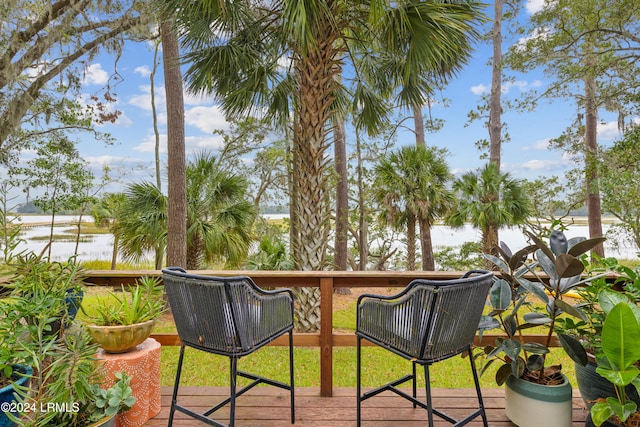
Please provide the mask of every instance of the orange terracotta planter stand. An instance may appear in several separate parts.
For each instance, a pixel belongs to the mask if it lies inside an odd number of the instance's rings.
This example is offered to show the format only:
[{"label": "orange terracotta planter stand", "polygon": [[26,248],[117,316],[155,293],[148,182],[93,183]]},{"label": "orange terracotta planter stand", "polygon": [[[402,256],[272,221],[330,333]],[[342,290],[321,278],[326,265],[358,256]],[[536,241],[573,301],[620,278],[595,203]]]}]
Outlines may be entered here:
[{"label": "orange terracotta planter stand", "polygon": [[125,371],[131,378],[130,385],[133,391],[136,401],[132,408],[116,417],[116,427],[139,427],[160,412],[161,408],[160,365],[161,344],[153,338],[148,338],[133,351],[119,354],[110,354],[100,349],[96,357],[102,360],[105,371],[105,387],[111,387],[115,381],[114,373]]}]

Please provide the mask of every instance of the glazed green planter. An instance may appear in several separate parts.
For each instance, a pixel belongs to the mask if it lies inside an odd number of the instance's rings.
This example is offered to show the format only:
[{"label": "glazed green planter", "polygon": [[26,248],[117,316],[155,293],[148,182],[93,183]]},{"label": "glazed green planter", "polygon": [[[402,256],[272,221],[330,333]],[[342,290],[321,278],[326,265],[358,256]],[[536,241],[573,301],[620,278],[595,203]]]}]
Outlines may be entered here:
[{"label": "glazed green planter", "polygon": [[[577,385],[586,407],[590,408],[595,400],[599,398],[615,396],[616,392],[612,384],[596,372],[597,364],[590,362],[585,366],[575,364],[575,370]],[[625,388],[628,397],[632,400],[640,407],[640,397],[634,386],[630,385]]]},{"label": "glazed green planter", "polygon": [[86,325],[88,330],[92,336],[92,340],[108,353],[123,353],[135,350],[136,347],[147,339],[150,335],[154,324],[154,320],[150,320],[145,322],[131,325],[111,326]]},{"label": "glazed green planter", "polygon": [[505,409],[507,417],[515,424],[520,427],[572,427],[572,388],[569,381],[565,376],[563,384],[550,386],[532,383],[509,375],[505,385]]}]

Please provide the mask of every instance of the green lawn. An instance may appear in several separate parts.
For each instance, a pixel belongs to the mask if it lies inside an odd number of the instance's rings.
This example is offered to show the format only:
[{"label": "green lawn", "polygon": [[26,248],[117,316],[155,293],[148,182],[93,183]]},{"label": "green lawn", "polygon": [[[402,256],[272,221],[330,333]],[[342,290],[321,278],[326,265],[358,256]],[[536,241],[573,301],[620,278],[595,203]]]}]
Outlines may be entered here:
[{"label": "green lawn", "polygon": [[[186,348],[181,385],[206,386],[228,386],[229,364],[228,358]],[[363,387],[377,386],[410,372],[412,364],[402,358],[382,349],[373,347],[363,347]],[[239,369],[288,382],[288,349],[284,347],[273,347],[269,346],[239,360]],[[431,369],[432,385],[436,387],[451,388],[473,388],[468,359],[457,356],[434,365]],[[296,386],[305,387],[320,387],[320,357],[318,348],[295,348],[294,353],[294,366]],[[354,346],[345,348],[334,348],[333,362],[334,366],[333,378],[335,387],[356,387],[356,350]],[[166,387],[174,384],[179,347],[164,346],[161,355],[161,384]],[[342,330],[355,330],[355,300],[344,308],[334,312],[334,328]],[[573,364],[560,349],[554,349],[550,358],[550,363],[562,363],[564,372],[575,385]],[[91,288],[83,301],[83,308],[90,313],[100,298],[108,297],[108,291],[98,288]],[[167,316],[154,327],[154,332],[175,332],[175,326]],[[494,380],[495,369],[491,369],[482,376],[481,383],[483,388],[497,387]],[[80,312],[79,319],[84,316]]]}]

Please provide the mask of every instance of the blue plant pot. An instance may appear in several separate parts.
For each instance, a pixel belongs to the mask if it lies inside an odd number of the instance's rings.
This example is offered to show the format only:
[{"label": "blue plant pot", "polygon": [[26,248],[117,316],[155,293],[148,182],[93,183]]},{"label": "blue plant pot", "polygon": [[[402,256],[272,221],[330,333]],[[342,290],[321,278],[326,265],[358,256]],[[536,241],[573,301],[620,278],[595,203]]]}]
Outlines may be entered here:
[{"label": "blue plant pot", "polygon": [[[30,366],[22,365],[16,365],[13,369],[18,372],[19,378],[11,384],[0,389],[0,405],[4,406],[16,401],[14,386],[16,384],[23,386],[26,385],[33,371]],[[0,414],[0,427],[11,427],[16,424],[6,415],[6,411],[3,410]],[[13,411],[12,414],[17,415]]]}]

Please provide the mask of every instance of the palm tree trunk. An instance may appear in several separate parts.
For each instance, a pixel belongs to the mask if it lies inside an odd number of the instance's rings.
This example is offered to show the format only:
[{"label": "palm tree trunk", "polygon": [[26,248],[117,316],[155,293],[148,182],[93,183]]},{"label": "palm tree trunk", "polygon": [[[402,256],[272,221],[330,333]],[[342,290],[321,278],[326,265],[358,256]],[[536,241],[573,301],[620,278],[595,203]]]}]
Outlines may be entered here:
[{"label": "palm tree trunk", "polygon": [[[293,260],[297,270],[312,271],[320,270],[326,266],[326,251],[328,244],[327,226],[330,220],[330,208],[327,188],[326,175],[327,124],[331,121],[332,111],[331,106],[337,84],[335,78],[340,69],[334,65],[337,53],[334,48],[335,35],[329,22],[321,28],[317,28],[314,37],[317,45],[308,49],[295,63],[296,76],[298,80],[299,94],[298,107],[294,127],[293,180],[299,184],[294,213],[298,216],[300,252]],[[299,288],[297,305],[298,329],[305,332],[312,332],[319,329],[320,315],[320,292],[318,288]]]},{"label": "palm tree trunk", "polygon": [[179,65],[179,52],[177,36],[172,27],[172,19],[161,19],[160,30],[163,49],[163,59],[167,108],[168,148],[168,203],[167,222],[168,226],[167,243],[167,264],[173,266],[185,266],[187,261],[187,243],[186,239],[187,221],[185,132],[184,127],[184,104],[181,72]]},{"label": "palm tree trunk", "polygon": [[407,221],[407,270],[412,271],[416,270],[416,231],[416,220],[415,215],[409,213]]},{"label": "palm tree trunk", "polygon": [[428,221],[421,219],[419,222],[420,230],[422,258],[422,271],[435,271],[435,261],[433,251],[433,246],[431,232],[431,227]]}]

